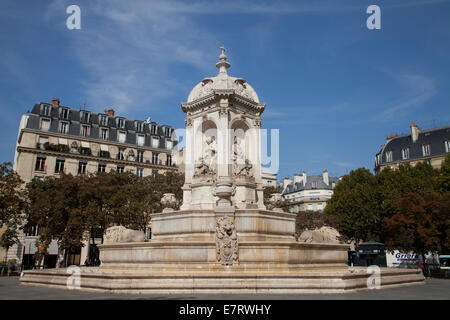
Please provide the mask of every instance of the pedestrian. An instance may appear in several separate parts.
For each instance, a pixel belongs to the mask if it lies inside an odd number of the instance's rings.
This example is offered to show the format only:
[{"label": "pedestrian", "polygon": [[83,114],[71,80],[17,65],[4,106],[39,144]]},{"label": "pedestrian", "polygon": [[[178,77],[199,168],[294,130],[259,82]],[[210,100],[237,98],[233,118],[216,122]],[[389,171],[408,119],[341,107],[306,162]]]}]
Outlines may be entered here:
[{"label": "pedestrian", "polygon": [[425,277],[429,277],[429,265],[427,260],[425,258],[424,267],[424,273]]}]

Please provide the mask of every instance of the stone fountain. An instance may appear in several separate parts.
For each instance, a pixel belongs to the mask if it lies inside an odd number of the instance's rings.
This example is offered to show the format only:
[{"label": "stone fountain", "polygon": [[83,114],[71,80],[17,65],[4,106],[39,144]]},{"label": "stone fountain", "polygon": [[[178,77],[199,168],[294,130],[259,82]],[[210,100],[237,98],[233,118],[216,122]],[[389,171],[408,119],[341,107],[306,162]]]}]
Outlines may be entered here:
[{"label": "stone fountain", "polygon": [[[113,236],[100,246],[101,267],[97,268],[80,268],[80,289],[127,293],[266,293],[340,292],[367,288],[367,280],[371,275],[363,268],[350,268],[346,265],[348,245],[339,243],[336,239],[328,241],[315,242],[313,236],[304,241],[296,235],[295,225],[296,215],[280,209],[281,195],[273,195],[268,209],[264,204],[261,171],[260,125],[265,104],[260,102],[254,89],[244,79],[229,76],[226,70],[230,67],[224,47],[216,65],[219,70],[218,75],[204,79],[193,88],[186,103],[180,105],[186,116],[186,144],[184,152],[185,182],[183,189],[183,200],[179,210],[174,210],[177,201],[173,194],[165,194],[161,202],[166,208],[160,213],[152,214],[152,239],[148,241],[135,241],[136,234],[129,238],[115,234],[123,229],[116,228]],[[70,276],[64,268],[40,271],[26,271],[21,279],[21,284],[65,287]],[[382,286],[421,283],[423,278],[418,270],[393,270],[385,268],[380,273]]]}]

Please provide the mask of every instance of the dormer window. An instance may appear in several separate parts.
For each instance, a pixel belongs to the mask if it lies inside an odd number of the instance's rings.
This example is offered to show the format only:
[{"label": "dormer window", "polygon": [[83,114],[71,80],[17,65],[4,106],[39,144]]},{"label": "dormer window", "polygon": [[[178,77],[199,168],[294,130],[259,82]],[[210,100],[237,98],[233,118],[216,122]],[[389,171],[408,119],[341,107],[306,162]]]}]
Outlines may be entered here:
[{"label": "dormer window", "polygon": [[315,181],[314,180],[311,184],[312,189],[317,189],[317,182]]},{"label": "dormer window", "polygon": [[121,129],[125,128],[125,119],[122,118],[118,118],[117,121],[117,127],[119,128],[123,128]]},{"label": "dormer window", "polygon": [[60,133],[67,134],[69,130],[69,123],[67,122],[61,121],[59,124],[59,128],[58,132]]},{"label": "dormer window", "polygon": [[70,109],[62,108],[60,110],[60,118],[63,119],[69,119],[69,110]]},{"label": "dormer window", "polygon": [[41,104],[41,111],[40,109],[41,115],[50,116],[51,114],[51,106],[46,104]]},{"label": "dormer window", "polygon": [[100,138],[103,140],[107,140],[108,138],[108,129],[104,128],[101,128],[100,131]]},{"label": "dormer window", "polygon": [[143,132],[144,130],[144,123],[140,122],[136,122],[135,125],[136,123],[136,131],[139,132]]},{"label": "dormer window", "polygon": [[422,150],[424,158],[425,156],[429,156],[431,154],[430,149],[430,145],[428,144],[424,145],[422,145]]},{"label": "dormer window", "polygon": [[99,120],[99,124],[102,126],[107,126],[108,124],[108,117],[105,115],[100,115]]},{"label": "dormer window", "polygon": [[156,135],[157,130],[157,126],[156,125],[152,125],[151,128],[151,133],[152,135]]},{"label": "dormer window", "polygon": [[393,160],[393,156],[392,151],[387,151],[385,155],[386,157],[386,162],[392,162]]},{"label": "dormer window", "polygon": [[90,136],[90,126],[88,125],[82,125],[81,128],[81,134],[83,137],[87,137]]},{"label": "dormer window", "polygon": [[402,159],[405,160],[410,158],[410,151],[408,147],[404,147],[403,149],[402,147]]},{"label": "dormer window", "polygon": [[81,122],[88,123],[89,123],[90,119],[90,112],[82,111],[81,110],[81,114],[80,118]]},{"label": "dormer window", "polygon": [[446,153],[449,153],[450,151],[450,140],[448,140],[444,142],[445,148]]},{"label": "dormer window", "polygon": [[171,128],[167,127],[164,128],[165,136],[169,136],[167,137],[171,136],[171,130],[172,132]]}]

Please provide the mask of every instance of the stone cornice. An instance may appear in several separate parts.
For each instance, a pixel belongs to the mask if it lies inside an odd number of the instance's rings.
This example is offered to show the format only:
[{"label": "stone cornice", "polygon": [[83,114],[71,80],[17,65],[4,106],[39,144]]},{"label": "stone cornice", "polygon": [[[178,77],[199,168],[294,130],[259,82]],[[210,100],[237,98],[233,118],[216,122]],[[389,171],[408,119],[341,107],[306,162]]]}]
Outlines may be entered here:
[{"label": "stone cornice", "polygon": [[18,152],[23,152],[37,154],[59,157],[64,158],[71,158],[81,160],[101,162],[106,163],[110,163],[126,165],[136,167],[150,168],[168,170],[178,170],[177,166],[167,166],[158,164],[154,164],[142,162],[123,160],[93,156],[62,152],[38,149],[35,148],[21,147],[20,146],[16,148]]},{"label": "stone cornice", "polygon": [[214,102],[219,102],[223,98],[228,98],[231,102],[235,102],[240,105],[260,115],[264,111],[266,104],[264,103],[258,103],[238,94],[236,94],[234,89],[215,89],[212,93],[206,96],[196,100],[189,102],[181,103],[181,109],[186,113],[198,112],[197,111]]}]

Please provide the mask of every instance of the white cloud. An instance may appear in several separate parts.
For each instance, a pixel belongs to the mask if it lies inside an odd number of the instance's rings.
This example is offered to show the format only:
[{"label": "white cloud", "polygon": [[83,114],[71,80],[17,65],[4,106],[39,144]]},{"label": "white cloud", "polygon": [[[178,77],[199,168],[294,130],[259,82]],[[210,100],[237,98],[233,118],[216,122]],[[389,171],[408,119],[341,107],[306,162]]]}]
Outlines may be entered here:
[{"label": "white cloud", "polygon": [[427,101],[431,99],[437,92],[436,85],[434,80],[426,76],[418,74],[398,74],[386,71],[389,76],[406,89],[401,98],[395,100],[389,103],[387,108],[383,111],[377,114],[375,118],[382,121],[393,119],[395,115],[413,108],[423,107]]},{"label": "white cloud", "polygon": [[[277,14],[282,15],[358,11],[361,5],[355,0],[342,4],[332,0],[319,2],[303,1],[237,1],[229,2],[204,0],[187,2],[168,0],[156,0],[152,1],[136,0],[131,2],[116,0],[107,1],[93,0],[88,2],[80,1],[82,30],[75,31],[62,30],[70,41],[70,51],[72,56],[89,75],[83,81],[84,93],[88,101],[88,105],[98,109],[112,107],[123,113],[129,112],[132,106],[134,111],[143,110],[151,112],[150,107],[154,108],[162,98],[176,94],[186,96],[195,83],[181,83],[173,69],[177,66],[197,69],[206,76],[210,76],[219,53],[218,46],[224,43],[198,22],[197,15],[232,14]],[[61,16],[65,17],[65,8],[72,3],[65,0],[52,2],[47,8],[46,19],[47,23],[61,23]],[[249,28],[247,32],[253,32],[262,46],[269,36],[269,32],[256,32],[258,25],[254,28]]]},{"label": "white cloud", "polygon": [[[73,57],[89,75],[82,83],[88,104],[96,109],[111,107],[122,113],[143,110],[149,112],[162,98],[176,93],[186,95],[193,84],[184,84],[179,82],[170,68],[177,64],[184,67],[192,67],[203,71],[212,69],[220,52],[218,48],[219,44],[210,33],[199,27],[194,20],[183,14],[183,10],[177,10],[181,5],[175,2],[157,1],[135,1],[131,3],[124,1],[92,1],[79,4],[81,9],[82,29],[76,32],[63,30],[71,40],[69,52]],[[52,17],[61,16],[62,8],[70,2],[62,3],[58,1],[48,7],[47,19],[51,21]]]}]

